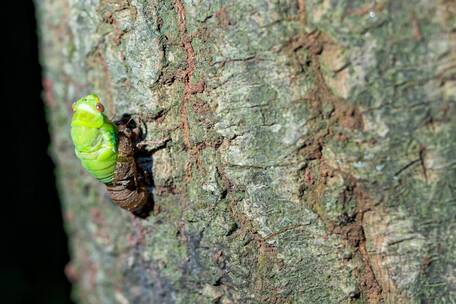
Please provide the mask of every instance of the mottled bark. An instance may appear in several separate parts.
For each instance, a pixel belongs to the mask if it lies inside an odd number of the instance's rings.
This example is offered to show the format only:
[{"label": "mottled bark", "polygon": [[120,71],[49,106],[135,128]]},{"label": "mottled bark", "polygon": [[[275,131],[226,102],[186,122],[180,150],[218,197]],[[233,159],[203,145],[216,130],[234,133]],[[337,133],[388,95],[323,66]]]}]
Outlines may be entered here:
[{"label": "mottled bark", "polygon": [[[71,240],[72,261],[65,271],[75,284],[74,297],[82,303],[376,303],[449,303],[456,300],[456,108],[456,5],[451,1],[407,1],[253,0],[249,1],[181,0],[37,0],[46,103],[52,136],[52,151],[56,164],[67,230]],[[74,155],[69,133],[71,102],[92,91],[100,96],[113,119],[124,113],[141,115],[148,128],[146,148],[153,154],[154,200],[159,212],[143,221],[110,203],[104,187],[84,172]]]}]

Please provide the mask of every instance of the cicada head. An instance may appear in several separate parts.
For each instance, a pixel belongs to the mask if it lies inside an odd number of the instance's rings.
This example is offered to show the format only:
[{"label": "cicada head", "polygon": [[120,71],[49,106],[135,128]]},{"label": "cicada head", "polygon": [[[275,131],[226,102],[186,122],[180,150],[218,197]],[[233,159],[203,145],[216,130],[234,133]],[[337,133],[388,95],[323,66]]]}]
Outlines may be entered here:
[{"label": "cicada head", "polygon": [[103,125],[105,118],[104,113],[104,107],[100,101],[99,96],[92,94],[84,97],[78,100],[72,104],[73,114],[72,122],[72,126],[83,126],[95,128],[99,128]]}]

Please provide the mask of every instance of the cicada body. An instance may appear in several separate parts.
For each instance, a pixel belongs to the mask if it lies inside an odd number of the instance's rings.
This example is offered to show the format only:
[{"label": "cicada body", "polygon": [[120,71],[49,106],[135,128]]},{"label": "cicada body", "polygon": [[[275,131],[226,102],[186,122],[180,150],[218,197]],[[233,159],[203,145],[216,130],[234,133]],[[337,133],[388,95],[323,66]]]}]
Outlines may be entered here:
[{"label": "cicada body", "polygon": [[71,124],[71,135],[75,148],[76,155],[80,160],[83,167],[93,176],[100,181],[106,184],[112,182],[117,160],[117,141],[116,128],[104,114],[104,108],[97,95],[89,95],[80,99],[72,105],[74,111]]}]

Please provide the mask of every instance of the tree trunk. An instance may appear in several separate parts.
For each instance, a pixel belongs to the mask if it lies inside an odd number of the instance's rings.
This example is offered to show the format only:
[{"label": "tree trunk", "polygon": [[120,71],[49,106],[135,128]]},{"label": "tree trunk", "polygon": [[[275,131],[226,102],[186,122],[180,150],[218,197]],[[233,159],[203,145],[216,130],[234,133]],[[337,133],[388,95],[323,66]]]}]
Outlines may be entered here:
[{"label": "tree trunk", "polygon": [[[81,303],[423,303],[449,303],[456,300],[456,102],[456,5],[451,1],[406,1],[254,0],[250,1],[120,0],[37,0],[46,104],[66,225],[71,242],[72,261],[65,271],[74,284],[74,297]],[[147,149],[153,156],[155,213],[143,221],[110,203],[104,186],[85,173],[75,156],[69,134],[72,101],[92,92],[100,95],[112,119],[126,113],[140,115],[147,125]]]}]

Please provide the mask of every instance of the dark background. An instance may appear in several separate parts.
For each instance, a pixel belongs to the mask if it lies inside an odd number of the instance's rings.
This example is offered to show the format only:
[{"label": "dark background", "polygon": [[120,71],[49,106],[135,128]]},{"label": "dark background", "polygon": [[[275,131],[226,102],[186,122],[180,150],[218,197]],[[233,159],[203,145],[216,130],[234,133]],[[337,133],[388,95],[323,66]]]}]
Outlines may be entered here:
[{"label": "dark background", "polygon": [[32,1],[6,1],[0,10],[1,21],[1,98],[0,102],[2,122],[1,135],[1,194],[0,199],[1,209],[0,269],[1,303],[70,303],[70,285],[64,274],[64,267],[69,261],[66,235],[63,229],[61,210],[54,178],[54,165],[48,155],[49,137],[41,94],[41,70],[38,60],[38,49],[34,9]]}]

